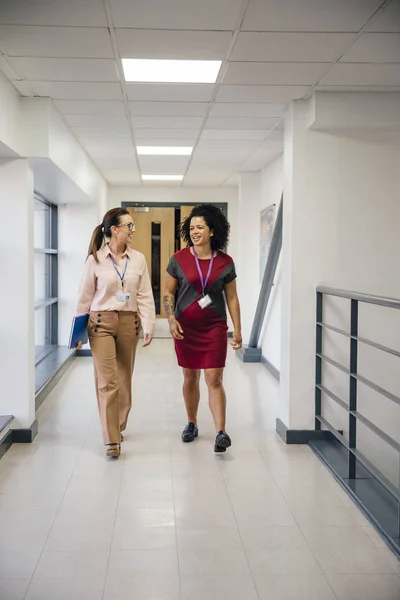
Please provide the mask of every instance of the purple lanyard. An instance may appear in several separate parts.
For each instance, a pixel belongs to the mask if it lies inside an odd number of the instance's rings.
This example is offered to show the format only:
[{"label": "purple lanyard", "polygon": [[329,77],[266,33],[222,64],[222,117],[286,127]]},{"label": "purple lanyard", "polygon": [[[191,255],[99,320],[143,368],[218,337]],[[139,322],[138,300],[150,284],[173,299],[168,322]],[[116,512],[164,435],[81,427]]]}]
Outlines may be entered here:
[{"label": "purple lanyard", "polygon": [[126,258],[125,266],[122,276],[118,269],[115,261],[111,254],[109,254],[110,260],[111,260],[115,270],[121,280],[122,288],[124,287],[124,280],[127,268],[128,260],[128,258]]},{"label": "purple lanyard", "polygon": [[195,248],[193,247],[194,256],[196,263],[197,268],[200,278],[200,280],[202,288],[202,294],[203,296],[209,280],[214,260],[214,252],[212,252],[210,263],[207,275],[205,280],[204,280],[199,261]]}]

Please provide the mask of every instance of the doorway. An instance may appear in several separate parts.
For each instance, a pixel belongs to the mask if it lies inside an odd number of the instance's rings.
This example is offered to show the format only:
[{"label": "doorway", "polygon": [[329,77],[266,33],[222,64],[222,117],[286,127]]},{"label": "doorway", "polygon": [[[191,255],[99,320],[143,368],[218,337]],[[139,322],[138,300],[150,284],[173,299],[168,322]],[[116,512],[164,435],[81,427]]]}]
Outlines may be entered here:
[{"label": "doorway", "polygon": [[[149,272],[156,309],[157,321],[155,332],[155,337],[169,337],[169,332],[162,300],[164,277],[170,257],[176,252],[186,246],[179,234],[180,223],[188,217],[195,204],[183,203],[148,203],[150,204],[123,202],[122,207],[127,208],[136,225],[136,229],[132,245],[134,249],[144,254]],[[227,203],[215,203],[223,212],[227,215]]]}]

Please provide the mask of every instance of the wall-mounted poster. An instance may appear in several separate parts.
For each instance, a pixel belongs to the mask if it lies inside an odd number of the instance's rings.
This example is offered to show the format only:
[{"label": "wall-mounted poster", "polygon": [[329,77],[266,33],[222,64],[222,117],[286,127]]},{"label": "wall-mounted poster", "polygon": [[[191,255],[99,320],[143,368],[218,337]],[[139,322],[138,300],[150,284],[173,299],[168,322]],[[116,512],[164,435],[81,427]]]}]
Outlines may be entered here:
[{"label": "wall-mounted poster", "polygon": [[260,234],[260,283],[262,282],[264,274],[271,243],[275,217],[275,211],[276,205],[274,204],[261,211]]}]

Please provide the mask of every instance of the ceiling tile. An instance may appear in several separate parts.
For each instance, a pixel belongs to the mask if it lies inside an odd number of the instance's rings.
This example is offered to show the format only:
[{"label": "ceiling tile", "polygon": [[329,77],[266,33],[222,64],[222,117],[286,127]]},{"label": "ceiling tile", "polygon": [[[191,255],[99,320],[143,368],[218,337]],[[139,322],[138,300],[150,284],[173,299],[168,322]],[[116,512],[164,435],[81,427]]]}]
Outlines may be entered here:
[{"label": "ceiling tile", "polygon": [[321,85],[350,85],[367,86],[371,85],[380,86],[400,86],[400,64],[355,64],[337,63],[331,70],[320,82]]},{"label": "ceiling tile", "polygon": [[112,137],[99,139],[91,137],[88,138],[84,137],[80,137],[80,143],[92,157],[101,160],[105,160],[115,156],[119,158],[129,155],[134,156],[135,154],[133,144],[131,139],[123,138],[116,138]]},{"label": "ceiling tile", "polygon": [[36,93],[30,85],[23,81],[12,81],[12,84],[18,91],[22,96],[27,97],[34,96]]},{"label": "ceiling tile", "polygon": [[128,58],[166,59],[207,60],[224,60],[232,38],[232,32],[210,31],[173,31],[129,29],[117,29],[116,33],[119,52],[121,57]]},{"label": "ceiling tile", "polygon": [[380,6],[382,0],[262,0],[251,0],[242,28],[245,31],[274,31],[287,32],[291,31],[300,32],[357,32],[367,21]]},{"label": "ceiling tile", "polygon": [[[196,139],[199,133],[199,130],[193,129],[152,129],[140,128],[135,131],[135,139],[138,138],[152,140],[165,139],[169,140],[173,139],[178,140],[191,140]],[[156,145],[155,143],[151,145]]]},{"label": "ceiling tile", "polygon": [[400,63],[400,33],[385,34],[379,33],[364,33],[346,53],[343,57],[340,62],[367,63],[388,63],[395,62]]},{"label": "ceiling tile", "polygon": [[260,32],[256,33],[242,32],[238,35],[230,60],[237,61],[300,62],[331,62],[337,58],[354,38],[354,34],[338,33],[278,33],[274,32],[266,33]]},{"label": "ceiling tile", "polygon": [[160,101],[169,102],[173,101],[184,102],[209,102],[213,93],[214,85],[208,84],[140,84],[128,83],[126,86],[129,99],[133,101]]},{"label": "ceiling tile", "polygon": [[55,105],[61,113],[71,115],[125,115],[125,107],[123,101],[101,101],[79,100],[55,100]]},{"label": "ceiling tile", "polygon": [[77,100],[122,100],[121,88],[119,84],[115,83],[63,82],[49,82],[31,81],[30,85],[39,96],[50,97],[54,99]]},{"label": "ceiling tile", "polygon": [[238,62],[229,64],[223,80],[223,84],[254,85],[314,85],[330,65],[326,63],[294,63]]},{"label": "ceiling tile", "polygon": [[227,129],[231,130],[236,129],[245,129],[249,130],[256,129],[262,129],[264,130],[271,129],[278,124],[279,119],[275,118],[238,118],[212,117],[207,120],[206,129]]},{"label": "ceiling tile", "polygon": [[217,103],[212,106],[210,113],[210,116],[215,117],[262,117],[266,118],[271,117],[282,117],[286,106],[284,102],[279,104],[275,103]]},{"label": "ceiling tile", "polygon": [[215,139],[207,139],[202,137],[198,144],[198,148],[218,148],[222,151],[225,151],[226,148],[238,148],[245,149],[249,151],[253,149],[259,145],[260,140],[237,140]]},{"label": "ceiling tile", "polygon": [[141,185],[141,180],[140,176],[136,170],[132,167],[131,169],[109,169],[103,168],[101,171],[103,175],[107,181],[110,185]]},{"label": "ceiling tile", "polygon": [[209,169],[196,169],[191,167],[189,171],[184,180],[184,186],[213,186],[211,187],[222,185],[227,178],[231,175],[231,169],[219,170],[210,171]]},{"label": "ceiling tile", "polygon": [[157,175],[155,174],[166,175],[182,175],[185,173],[190,157],[188,156],[170,156],[166,157],[152,156],[139,156],[139,162],[142,173]]},{"label": "ceiling tile", "polygon": [[148,128],[155,129],[159,128],[168,129],[198,129],[201,127],[203,120],[201,117],[176,117],[144,116],[132,116],[132,123],[135,128]]},{"label": "ceiling tile", "polygon": [[276,157],[283,152],[283,142],[271,141],[267,140],[258,147],[255,151],[251,153],[247,159],[241,166],[241,171],[250,170],[259,170],[263,168]]},{"label": "ceiling tile", "polygon": [[130,111],[132,116],[187,116],[204,117],[208,107],[208,103],[202,103],[190,102],[186,103],[174,102],[130,102]]},{"label": "ceiling tile", "polygon": [[65,119],[71,127],[113,127],[113,126],[117,128],[120,127],[128,128],[128,121],[126,115],[65,115]]},{"label": "ceiling tile", "polygon": [[81,26],[88,26],[92,27],[103,26],[107,26],[106,17],[103,4],[101,0],[68,0],[68,2],[62,0],[21,0],[14,0],[1,2],[0,20],[0,24],[25,25]]},{"label": "ceiling tile", "polygon": [[293,99],[301,99],[309,90],[309,86],[251,86],[229,85],[220,85],[215,102],[241,103],[252,102],[260,103],[261,102],[286,102]]},{"label": "ceiling tile", "polygon": [[317,91],[338,92],[400,92],[400,86],[390,86],[368,85],[350,85],[319,85],[315,88]]},{"label": "ceiling tile", "polygon": [[109,34],[107,28],[63,27],[44,27],[0,26],[0,48],[3,53],[10,56],[37,57],[100,58],[114,58]]},{"label": "ceiling tile", "polygon": [[248,155],[252,151],[245,148],[229,147],[227,145],[222,153],[221,149],[216,147],[212,148],[207,148],[201,147],[197,148],[194,154],[192,163],[194,167],[202,165],[219,167],[219,165],[225,165],[229,164],[234,165],[240,164]]},{"label": "ceiling tile", "polygon": [[380,10],[366,27],[366,31],[377,32],[400,32],[400,2],[397,0],[386,5]]},{"label": "ceiling tile", "polygon": [[86,81],[109,82],[117,82],[119,79],[115,60],[109,59],[82,59],[52,58],[33,58],[19,57],[17,58],[10,58],[9,61],[21,78],[29,80],[44,81]]},{"label": "ceiling tile", "polygon": [[77,137],[79,138],[83,137],[84,138],[92,137],[103,138],[113,137],[118,138],[130,138],[130,132],[128,127],[117,127],[110,125],[105,125],[103,126],[71,127]]},{"label": "ceiling tile", "polygon": [[203,131],[201,139],[232,140],[262,140],[268,135],[268,130],[212,130],[208,129]]},{"label": "ceiling tile", "polygon": [[111,5],[114,24],[117,27],[128,27],[142,29],[170,29],[209,30],[232,30],[235,26],[243,0],[197,0],[137,0],[130,2],[123,0],[111,0]]}]

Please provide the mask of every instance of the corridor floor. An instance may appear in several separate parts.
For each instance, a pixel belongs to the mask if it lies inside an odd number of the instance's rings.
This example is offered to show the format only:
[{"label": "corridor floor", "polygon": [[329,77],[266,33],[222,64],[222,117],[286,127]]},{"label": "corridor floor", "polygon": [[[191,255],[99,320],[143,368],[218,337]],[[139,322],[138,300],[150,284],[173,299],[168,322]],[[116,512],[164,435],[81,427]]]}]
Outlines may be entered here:
[{"label": "corridor floor", "polygon": [[214,433],[203,382],[199,423],[200,437],[192,444],[181,444],[180,433],[185,423],[180,374],[170,340],[156,340],[149,349],[140,349],[134,377],[134,404],[121,458],[115,462],[106,461],[101,441],[90,358],[78,358],[38,411],[40,433],[32,445],[14,445],[0,461],[0,600],[400,600],[400,563],[310,450],[303,446],[285,446],[275,432],[278,385],[261,364],[242,364],[230,350],[225,382],[228,398],[228,428],[234,443],[224,456],[213,454]]}]

